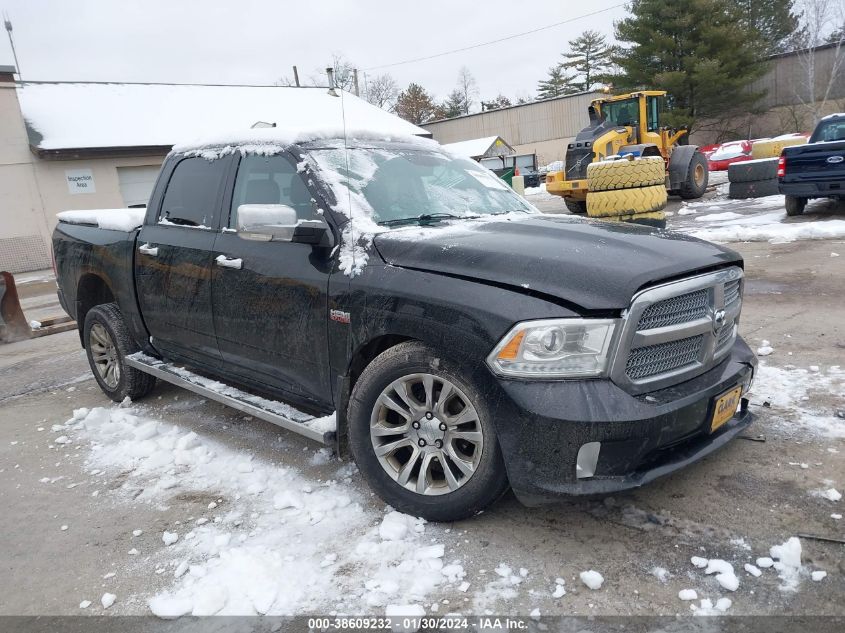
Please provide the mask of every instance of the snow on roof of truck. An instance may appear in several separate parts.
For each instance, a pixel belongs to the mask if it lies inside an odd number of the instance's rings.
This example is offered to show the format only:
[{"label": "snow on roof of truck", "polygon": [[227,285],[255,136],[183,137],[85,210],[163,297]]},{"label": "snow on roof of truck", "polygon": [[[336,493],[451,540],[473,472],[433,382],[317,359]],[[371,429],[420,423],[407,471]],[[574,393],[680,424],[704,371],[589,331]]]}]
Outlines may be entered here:
[{"label": "snow on roof of truck", "polygon": [[[431,134],[426,131],[349,93],[336,97],[328,94],[327,88],[232,85],[126,83],[22,82],[17,86],[17,94],[30,137],[30,145],[38,151],[144,147],[168,147],[221,130],[250,130],[255,123],[275,124],[281,128],[296,129],[300,137],[325,137],[327,130],[367,131],[385,138]],[[265,128],[251,132],[272,134],[273,128]]]}]

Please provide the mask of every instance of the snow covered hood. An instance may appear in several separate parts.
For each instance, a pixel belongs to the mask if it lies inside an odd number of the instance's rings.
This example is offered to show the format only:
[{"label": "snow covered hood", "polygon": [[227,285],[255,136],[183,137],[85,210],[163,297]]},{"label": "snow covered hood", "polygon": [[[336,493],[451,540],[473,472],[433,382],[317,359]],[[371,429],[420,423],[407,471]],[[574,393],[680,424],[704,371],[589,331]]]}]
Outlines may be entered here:
[{"label": "snow covered hood", "polygon": [[668,278],[678,277],[708,267],[741,262],[741,257],[729,249],[688,236],[625,224],[583,220],[554,215],[532,214],[518,219],[512,213],[506,217],[403,230],[394,230],[376,235],[374,241],[378,252],[388,264],[465,277],[532,290],[559,298],[588,310],[621,310],[628,306],[633,295],[641,288]]},{"label": "snow covered hood", "polygon": [[298,88],[294,87],[95,83],[52,83],[24,82],[16,89],[21,109],[29,129],[31,146],[39,150],[85,148],[170,146],[218,130],[248,130],[258,122],[289,126],[293,123],[300,132],[325,130],[332,128],[352,130],[373,130],[385,135],[430,135],[426,131],[349,93],[343,93],[342,98],[329,95],[326,88]]}]

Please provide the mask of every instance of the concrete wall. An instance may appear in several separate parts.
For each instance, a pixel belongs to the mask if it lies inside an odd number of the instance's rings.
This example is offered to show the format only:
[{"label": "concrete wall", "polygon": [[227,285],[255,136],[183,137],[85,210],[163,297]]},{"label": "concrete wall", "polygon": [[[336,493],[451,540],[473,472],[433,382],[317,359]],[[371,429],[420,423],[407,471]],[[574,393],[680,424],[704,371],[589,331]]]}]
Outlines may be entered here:
[{"label": "concrete wall", "polygon": [[[0,74],[0,269],[15,273],[47,268],[51,266],[50,247],[51,234],[56,222],[56,213],[63,210],[103,208],[120,208],[125,206],[119,184],[117,167],[160,166],[165,155],[65,160],[41,159],[31,151],[11,74]],[[94,181],[95,192],[70,194],[66,174],[67,170],[90,170]]]},{"label": "concrete wall", "polygon": [[442,143],[449,143],[496,135],[500,136],[519,153],[537,153],[539,165],[564,158],[567,144],[576,134],[588,124],[587,108],[592,100],[602,94],[592,92],[562,97],[429,123],[422,126],[431,132],[435,140]]},{"label": "concrete wall", "polygon": [[50,267],[50,258],[45,239],[47,227],[34,164],[17,98],[13,76],[4,72],[0,77],[0,270],[18,272]]},{"label": "concrete wall", "polygon": [[[122,208],[126,206],[119,187],[118,167],[145,166],[160,166],[164,158],[163,154],[158,156],[61,160],[36,160],[35,169],[41,190],[47,225],[50,233],[57,222],[55,214],[64,210]],[[90,170],[94,180],[95,192],[70,194],[65,172],[74,170]]]}]

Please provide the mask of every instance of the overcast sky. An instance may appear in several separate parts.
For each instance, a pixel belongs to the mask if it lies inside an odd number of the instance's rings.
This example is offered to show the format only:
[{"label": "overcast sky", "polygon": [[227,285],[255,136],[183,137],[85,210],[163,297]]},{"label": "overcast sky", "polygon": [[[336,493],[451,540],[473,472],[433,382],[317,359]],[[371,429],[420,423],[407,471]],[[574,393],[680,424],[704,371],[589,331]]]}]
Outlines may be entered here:
[{"label": "overcast sky", "polygon": [[[462,0],[418,2],[359,0],[352,1],[190,0],[0,0],[0,7],[12,21],[23,80],[271,84],[284,75],[292,76],[291,65],[298,65],[301,79],[316,75],[337,52],[364,69],[438,53],[519,33],[607,8],[610,10],[524,37],[430,60],[371,71],[367,74],[391,73],[402,87],[415,80],[441,99],[454,87],[459,68],[466,65],[476,77],[482,98],[489,99],[500,93],[510,97],[535,95],[537,81],[558,61],[569,40],[589,28],[612,36],[614,22],[626,14],[620,0],[514,2],[510,0]],[[0,33],[0,65],[13,63],[5,32]]]}]

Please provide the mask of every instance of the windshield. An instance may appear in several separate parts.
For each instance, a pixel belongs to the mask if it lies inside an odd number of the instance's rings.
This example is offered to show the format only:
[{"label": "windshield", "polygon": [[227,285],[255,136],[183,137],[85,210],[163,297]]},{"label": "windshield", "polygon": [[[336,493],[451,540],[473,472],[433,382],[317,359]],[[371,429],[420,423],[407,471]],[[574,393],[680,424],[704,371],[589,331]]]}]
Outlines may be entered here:
[{"label": "windshield", "polygon": [[339,148],[327,149],[316,149],[309,152],[334,194],[340,207],[351,206],[349,217],[360,212],[382,225],[404,220],[432,221],[450,217],[472,217],[513,212],[537,212],[534,208],[491,172],[470,159],[454,157],[440,152],[423,149],[349,148],[346,152]]},{"label": "windshield", "polygon": [[738,157],[749,153],[746,148],[743,142],[737,142],[739,143],[724,144],[714,151],[710,156],[710,160],[723,160]]}]

